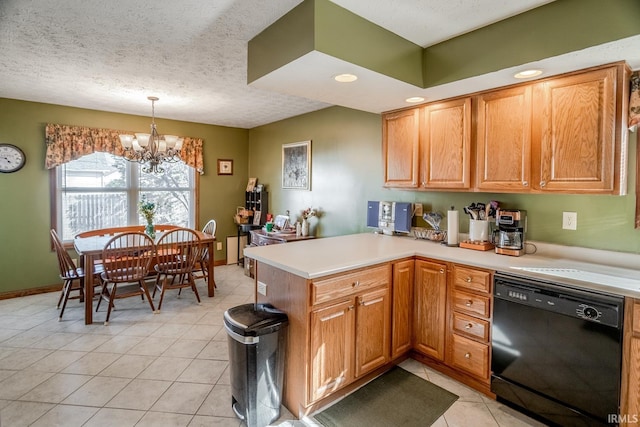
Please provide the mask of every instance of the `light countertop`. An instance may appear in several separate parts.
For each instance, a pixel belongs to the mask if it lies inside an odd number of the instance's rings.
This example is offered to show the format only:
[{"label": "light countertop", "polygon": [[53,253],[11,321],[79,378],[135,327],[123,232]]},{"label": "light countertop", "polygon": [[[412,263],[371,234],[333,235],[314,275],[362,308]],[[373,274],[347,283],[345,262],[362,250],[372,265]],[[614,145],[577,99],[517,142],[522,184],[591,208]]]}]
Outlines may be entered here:
[{"label": "light countertop", "polygon": [[[480,251],[448,246],[435,242],[407,237],[366,233],[302,241],[291,244],[272,245],[246,248],[244,254],[258,261],[308,279],[312,279],[407,257],[418,256],[530,277],[620,295],[640,298],[640,255],[563,246],[532,242],[537,248],[536,253],[517,257],[496,254],[492,251]],[[528,252],[534,249],[529,243]]]}]

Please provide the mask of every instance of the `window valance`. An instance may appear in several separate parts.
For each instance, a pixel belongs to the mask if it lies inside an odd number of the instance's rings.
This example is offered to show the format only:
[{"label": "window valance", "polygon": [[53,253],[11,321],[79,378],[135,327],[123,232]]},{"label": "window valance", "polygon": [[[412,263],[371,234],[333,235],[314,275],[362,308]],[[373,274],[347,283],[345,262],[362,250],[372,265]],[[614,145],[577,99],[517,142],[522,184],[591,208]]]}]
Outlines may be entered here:
[{"label": "window valance", "polygon": [[[119,156],[123,156],[124,150],[120,144],[119,134],[134,134],[129,131],[51,124],[46,124],[45,140],[47,148],[46,150],[45,165],[48,170],[97,151],[110,153]],[[183,137],[184,141],[180,154],[181,159],[188,165],[194,168],[199,174],[204,174],[203,153],[203,140],[199,138]]]}]

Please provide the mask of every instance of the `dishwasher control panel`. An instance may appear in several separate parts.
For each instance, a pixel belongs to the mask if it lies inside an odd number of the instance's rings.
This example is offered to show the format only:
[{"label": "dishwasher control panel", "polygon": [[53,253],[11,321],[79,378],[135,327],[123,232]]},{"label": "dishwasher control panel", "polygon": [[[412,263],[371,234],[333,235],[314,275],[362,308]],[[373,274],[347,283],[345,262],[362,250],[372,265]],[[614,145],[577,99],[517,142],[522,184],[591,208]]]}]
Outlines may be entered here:
[{"label": "dishwasher control panel", "polygon": [[622,315],[623,299],[615,296],[597,294],[550,283],[542,283],[521,279],[505,278],[495,275],[494,297],[525,305],[542,309],[577,318],[610,326],[619,327],[622,322]]}]

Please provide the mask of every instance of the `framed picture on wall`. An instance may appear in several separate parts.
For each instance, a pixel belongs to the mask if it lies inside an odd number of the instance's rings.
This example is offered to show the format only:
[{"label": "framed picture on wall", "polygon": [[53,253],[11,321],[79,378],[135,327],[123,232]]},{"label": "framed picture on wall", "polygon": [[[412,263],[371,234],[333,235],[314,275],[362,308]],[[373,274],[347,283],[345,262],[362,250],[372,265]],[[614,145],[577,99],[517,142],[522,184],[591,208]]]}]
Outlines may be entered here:
[{"label": "framed picture on wall", "polygon": [[293,143],[283,144],[282,149],[282,189],[295,189],[310,190],[311,167],[311,140]]},{"label": "framed picture on wall", "polygon": [[233,160],[231,159],[218,159],[217,162],[217,174],[220,175],[233,175]]},{"label": "framed picture on wall", "polygon": [[253,225],[260,225],[261,221],[261,211],[255,210],[257,211],[254,211],[253,221]]},{"label": "framed picture on wall", "polygon": [[249,180],[246,188],[246,192],[252,192],[256,186],[257,182],[257,178],[249,178]]}]

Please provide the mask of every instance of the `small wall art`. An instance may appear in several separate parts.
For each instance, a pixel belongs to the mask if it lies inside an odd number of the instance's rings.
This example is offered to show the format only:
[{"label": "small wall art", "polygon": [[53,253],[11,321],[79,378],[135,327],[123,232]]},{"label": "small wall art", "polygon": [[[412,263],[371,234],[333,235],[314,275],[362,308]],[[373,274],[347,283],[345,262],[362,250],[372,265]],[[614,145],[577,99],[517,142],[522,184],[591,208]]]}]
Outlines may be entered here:
[{"label": "small wall art", "polygon": [[220,175],[233,175],[233,160],[231,159],[218,159],[217,162],[217,174]]},{"label": "small wall art", "polygon": [[282,149],[282,189],[295,189],[310,190],[311,167],[311,140],[293,143],[283,144]]}]

